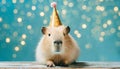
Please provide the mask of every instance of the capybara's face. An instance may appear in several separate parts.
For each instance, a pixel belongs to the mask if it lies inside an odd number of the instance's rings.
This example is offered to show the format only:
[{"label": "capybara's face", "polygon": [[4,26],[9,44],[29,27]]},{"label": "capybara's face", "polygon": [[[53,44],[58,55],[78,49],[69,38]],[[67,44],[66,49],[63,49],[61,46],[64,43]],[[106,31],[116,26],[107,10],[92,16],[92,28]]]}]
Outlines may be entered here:
[{"label": "capybara's face", "polygon": [[44,35],[44,37],[48,42],[51,47],[50,47],[52,52],[57,53],[61,53],[63,51],[62,47],[66,36],[68,36],[68,34],[70,31],[70,30],[69,26],[65,27],[66,26],[61,26],[57,27],[44,27],[42,28],[42,32]]}]

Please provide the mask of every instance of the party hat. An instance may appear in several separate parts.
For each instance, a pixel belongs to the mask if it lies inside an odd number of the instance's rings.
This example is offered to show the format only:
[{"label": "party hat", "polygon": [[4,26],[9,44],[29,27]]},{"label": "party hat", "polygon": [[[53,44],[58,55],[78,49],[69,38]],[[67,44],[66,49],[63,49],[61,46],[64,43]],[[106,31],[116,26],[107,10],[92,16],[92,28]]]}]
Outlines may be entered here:
[{"label": "party hat", "polygon": [[52,2],[51,5],[52,8],[53,6],[53,12],[51,17],[50,24],[49,26],[56,27],[60,26],[61,25],[63,24],[61,22],[59,16],[57,12],[56,6],[56,2]]}]

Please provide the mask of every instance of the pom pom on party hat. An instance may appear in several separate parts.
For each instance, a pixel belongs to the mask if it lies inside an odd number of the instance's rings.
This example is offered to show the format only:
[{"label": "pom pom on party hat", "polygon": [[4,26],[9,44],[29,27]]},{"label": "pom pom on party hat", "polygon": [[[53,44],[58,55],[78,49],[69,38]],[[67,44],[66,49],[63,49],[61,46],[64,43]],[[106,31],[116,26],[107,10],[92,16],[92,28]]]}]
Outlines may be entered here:
[{"label": "pom pom on party hat", "polygon": [[60,15],[58,15],[56,7],[57,3],[56,2],[52,2],[51,5],[52,9],[53,7],[53,11],[50,21],[50,25],[48,26],[57,27],[59,26],[63,24],[61,22],[59,16]]}]

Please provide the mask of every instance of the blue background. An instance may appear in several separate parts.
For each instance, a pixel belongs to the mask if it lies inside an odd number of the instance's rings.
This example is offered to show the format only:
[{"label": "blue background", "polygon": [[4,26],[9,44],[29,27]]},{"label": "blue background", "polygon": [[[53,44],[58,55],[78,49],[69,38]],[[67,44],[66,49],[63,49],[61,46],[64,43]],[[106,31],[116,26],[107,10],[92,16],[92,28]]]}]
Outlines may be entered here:
[{"label": "blue background", "polygon": [[35,50],[37,45],[39,41],[42,36],[41,29],[42,26],[49,26],[50,16],[52,12],[52,8],[50,7],[50,3],[54,1],[57,2],[57,9],[61,20],[64,25],[69,26],[71,27],[71,31],[70,34],[72,35],[79,45],[81,49],[80,57],[79,57],[78,61],[120,61],[120,1],[118,0],[0,0],[0,61],[34,61],[35,59]]}]

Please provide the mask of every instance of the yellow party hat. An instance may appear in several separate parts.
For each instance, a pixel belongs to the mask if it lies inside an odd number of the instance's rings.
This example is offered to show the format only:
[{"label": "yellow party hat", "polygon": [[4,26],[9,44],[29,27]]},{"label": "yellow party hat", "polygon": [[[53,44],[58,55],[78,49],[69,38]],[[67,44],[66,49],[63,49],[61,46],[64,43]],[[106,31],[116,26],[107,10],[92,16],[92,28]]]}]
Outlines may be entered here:
[{"label": "yellow party hat", "polygon": [[57,12],[56,6],[56,2],[52,2],[51,5],[52,8],[53,6],[53,12],[51,17],[50,24],[49,26],[56,27],[60,26],[61,25],[63,24],[61,22],[59,16]]}]

